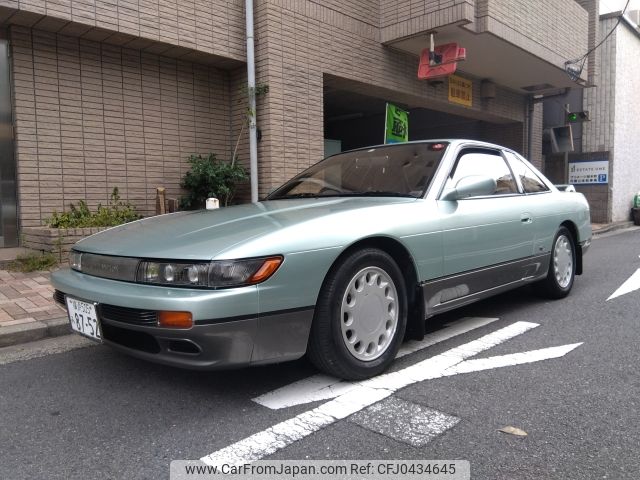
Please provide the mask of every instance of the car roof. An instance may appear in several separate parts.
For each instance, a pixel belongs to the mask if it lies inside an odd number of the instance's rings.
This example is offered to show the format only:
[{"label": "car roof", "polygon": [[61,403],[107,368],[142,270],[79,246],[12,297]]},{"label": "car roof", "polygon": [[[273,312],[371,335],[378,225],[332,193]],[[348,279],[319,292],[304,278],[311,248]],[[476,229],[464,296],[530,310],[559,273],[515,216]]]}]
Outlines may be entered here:
[{"label": "car roof", "polygon": [[389,144],[380,144],[357,148],[340,152],[338,154],[354,152],[372,149],[372,148],[387,147],[398,145],[422,144],[425,143],[448,143],[455,147],[462,144],[466,145],[512,151],[512,149],[504,146],[487,142],[471,139],[458,139],[460,138],[453,139],[439,138],[437,139],[429,139],[404,142]]}]

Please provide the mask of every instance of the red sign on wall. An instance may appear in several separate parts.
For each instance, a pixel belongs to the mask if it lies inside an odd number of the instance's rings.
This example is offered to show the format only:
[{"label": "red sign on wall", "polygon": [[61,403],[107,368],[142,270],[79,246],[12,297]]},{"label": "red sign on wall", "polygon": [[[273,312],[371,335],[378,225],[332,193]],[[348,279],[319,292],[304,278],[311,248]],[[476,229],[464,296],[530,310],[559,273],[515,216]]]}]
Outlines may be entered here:
[{"label": "red sign on wall", "polygon": [[466,48],[459,47],[457,43],[450,43],[434,47],[434,61],[430,57],[430,49],[426,48],[421,53],[418,74],[418,78],[424,80],[446,77],[452,74],[456,71],[458,61],[462,61],[466,59]]}]

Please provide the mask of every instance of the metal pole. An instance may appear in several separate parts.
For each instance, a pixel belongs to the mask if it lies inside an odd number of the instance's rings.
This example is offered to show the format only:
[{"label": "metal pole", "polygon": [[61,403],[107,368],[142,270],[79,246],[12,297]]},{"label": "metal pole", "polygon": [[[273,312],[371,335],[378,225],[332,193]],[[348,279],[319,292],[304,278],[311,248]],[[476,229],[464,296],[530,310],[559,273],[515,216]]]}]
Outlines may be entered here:
[{"label": "metal pole", "polygon": [[[565,150],[564,155],[564,183],[567,184],[569,183],[569,152]],[[568,116],[567,114],[570,112],[570,104],[565,104],[564,107],[565,111],[564,115],[565,119],[565,125],[569,125]]]},{"label": "metal pole", "polygon": [[532,149],[533,127],[534,100],[530,95],[529,95],[527,105],[527,159],[532,163]]},{"label": "metal pole", "polygon": [[254,31],[254,23],[253,0],[246,0],[246,25],[247,47],[247,63],[249,114],[249,135],[250,157],[251,202],[258,202],[258,177],[257,154],[256,99],[255,90],[256,86],[255,73]]}]

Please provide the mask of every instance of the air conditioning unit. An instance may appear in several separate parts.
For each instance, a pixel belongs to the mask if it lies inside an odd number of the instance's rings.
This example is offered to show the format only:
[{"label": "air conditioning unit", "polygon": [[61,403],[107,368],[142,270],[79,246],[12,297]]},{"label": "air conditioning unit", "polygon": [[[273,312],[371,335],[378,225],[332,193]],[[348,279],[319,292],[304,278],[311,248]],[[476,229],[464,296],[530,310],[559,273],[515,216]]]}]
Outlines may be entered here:
[{"label": "air conditioning unit", "polygon": [[552,150],[553,153],[558,153],[573,152],[574,150],[573,138],[571,125],[566,125],[564,126],[560,126],[549,129],[550,138]]}]

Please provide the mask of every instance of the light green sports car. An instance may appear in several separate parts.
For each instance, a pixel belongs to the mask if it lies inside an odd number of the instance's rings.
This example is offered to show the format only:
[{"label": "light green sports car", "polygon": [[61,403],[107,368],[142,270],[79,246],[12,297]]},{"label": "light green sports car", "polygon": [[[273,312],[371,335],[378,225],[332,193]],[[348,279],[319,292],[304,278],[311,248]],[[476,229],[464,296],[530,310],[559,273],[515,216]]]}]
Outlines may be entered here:
[{"label": "light green sports car", "polygon": [[548,296],[560,299],[570,292],[591,239],[590,212],[584,196],[570,188],[558,189],[516,152],[500,146],[469,140],[440,140],[371,147],[334,155],[306,170],[257,203],[212,210],[184,212],[148,218],[107,230],[78,242],[70,255],[70,268],[52,274],[56,300],[67,307],[73,330],[138,357],[174,366],[200,369],[263,364],[295,359],[307,354],[317,368],[344,379],[363,379],[380,373],[391,364],[404,338],[423,336],[425,320],[436,314],[533,282]]}]

